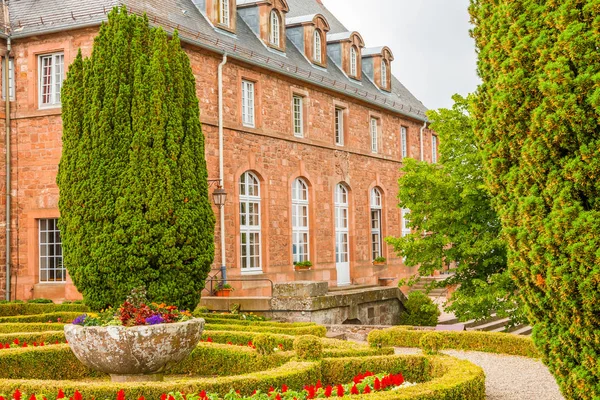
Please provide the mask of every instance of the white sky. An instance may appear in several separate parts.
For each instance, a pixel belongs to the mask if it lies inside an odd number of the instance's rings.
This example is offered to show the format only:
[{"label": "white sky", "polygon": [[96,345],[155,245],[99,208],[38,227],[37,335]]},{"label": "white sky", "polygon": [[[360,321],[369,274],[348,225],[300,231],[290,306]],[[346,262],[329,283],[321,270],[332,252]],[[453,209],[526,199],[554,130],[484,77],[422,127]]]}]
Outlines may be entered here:
[{"label": "white sky", "polygon": [[395,59],[392,65],[394,75],[429,109],[448,108],[452,105],[451,96],[456,93],[467,95],[475,90],[479,82],[476,72],[476,54],[473,40],[469,36],[470,29],[467,0],[322,0],[325,5],[348,29],[357,31],[363,36],[367,47],[387,45],[393,52]]}]

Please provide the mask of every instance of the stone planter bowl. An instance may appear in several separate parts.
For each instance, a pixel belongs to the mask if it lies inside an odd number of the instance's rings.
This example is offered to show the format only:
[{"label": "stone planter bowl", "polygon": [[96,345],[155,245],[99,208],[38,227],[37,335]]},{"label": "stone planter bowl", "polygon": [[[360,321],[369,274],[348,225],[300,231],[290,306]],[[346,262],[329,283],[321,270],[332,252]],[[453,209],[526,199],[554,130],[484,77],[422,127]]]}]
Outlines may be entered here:
[{"label": "stone planter bowl", "polygon": [[105,373],[110,374],[113,382],[126,382],[159,381],[163,380],[163,372],[171,366],[185,359],[199,343],[203,330],[205,322],[201,317],[184,322],[130,327],[119,326],[97,327],[83,327],[78,325],[68,324],[64,326],[65,336],[76,357],[86,366]]}]

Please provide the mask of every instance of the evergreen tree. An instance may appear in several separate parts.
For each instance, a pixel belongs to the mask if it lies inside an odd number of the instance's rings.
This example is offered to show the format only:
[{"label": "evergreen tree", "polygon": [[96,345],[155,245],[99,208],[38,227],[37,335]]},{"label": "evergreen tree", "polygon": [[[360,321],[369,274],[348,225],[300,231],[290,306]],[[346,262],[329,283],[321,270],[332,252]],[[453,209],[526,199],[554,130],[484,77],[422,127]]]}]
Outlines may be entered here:
[{"label": "evergreen tree", "polygon": [[149,28],[148,19],[127,14],[125,8],[112,10],[95,40],[91,57],[84,60],[80,52],[70,68],[63,89],[63,151],[57,180],[60,191],[61,230],[64,252],[64,262],[74,283],[92,309],[119,305],[134,287],[146,286],[150,300],[190,308],[196,307],[214,256],[214,217],[209,200],[203,133],[201,129],[195,83],[188,57],[181,48],[177,32],[170,41],[162,28]]},{"label": "evergreen tree", "polygon": [[566,397],[572,399],[600,399],[600,212],[600,51],[600,0],[518,0],[512,1],[472,0],[470,11],[475,26],[473,33],[479,53],[478,72],[482,79],[474,106],[476,133],[482,144],[488,172],[488,185],[495,199],[509,246],[509,269],[528,308],[528,317],[534,325],[533,337]]},{"label": "evergreen tree", "polygon": [[[491,196],[485,186],[482,155],[477,146],[467,99],[455,94],[453,109],[441,109],[428,112],[428,117],[440,138],[440,163],[434,164],[408,159],[404,162],[403,175],[399,180],[399,204],[401,208],[410,209],[408,224],[413,229],[413,233],[400,237],[386,239],[404,259],[407,266],[418,266],[420,276],[427,276],[452,264],[454,274],[437,283],[433,283],[430,287],[460,285],[453,293],[447,311],[454,312],[462,321],[489,318],[493,312],[502,317],[510,316],[514,325],[523,321],[522,307],[507,269],[506,244],[500,236],[501,226],[499,218],[491,204]],[[412,279],[407,283],[412,284],[416,279]]]}]

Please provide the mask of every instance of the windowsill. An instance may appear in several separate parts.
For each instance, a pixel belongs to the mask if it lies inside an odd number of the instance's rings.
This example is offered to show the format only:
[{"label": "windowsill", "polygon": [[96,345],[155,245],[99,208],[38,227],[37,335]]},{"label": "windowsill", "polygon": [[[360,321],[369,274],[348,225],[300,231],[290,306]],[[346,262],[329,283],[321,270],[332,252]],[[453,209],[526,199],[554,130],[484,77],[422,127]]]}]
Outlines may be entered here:
[{"label": "windowsill", "polygon": [[43,285],[49,285],[54,284],[59,285],[63,285],[67,283],[66,281],[53,281],[43,282],[41,281],[37,283]]},{"label": "windowsill", "polygon": [[304,135],[303,134],[299,135],[300,134],[295,134],[293,135],[297,138],[303,139],[304,137]]},{"label": "windowsill", "polygon": [[257,129],[256,128],[256,127],[253,123],[252,125],[243,123],[242,125],[247,128]]},{"label": "windowsill", "polygon": [[45,110],[60,109],[62,108],[62,104],[57,104],[59,105],[54,105],[42,106],[38,107],[38,110],[42,111]]},{"label": "windowsill", "polygon": [[246,271],[242,270],[241,273],[241,275],[246,276],[252,276],[263,275],[264,273],[261,268],[261,270],[254,270]]}]

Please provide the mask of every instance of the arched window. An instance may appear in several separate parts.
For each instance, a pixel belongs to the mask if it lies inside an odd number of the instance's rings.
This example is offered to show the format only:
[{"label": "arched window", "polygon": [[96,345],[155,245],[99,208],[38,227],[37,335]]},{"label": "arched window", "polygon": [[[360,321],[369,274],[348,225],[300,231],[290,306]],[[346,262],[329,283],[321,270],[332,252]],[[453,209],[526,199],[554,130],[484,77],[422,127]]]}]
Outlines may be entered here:
[{"label": "arched window", "polygon": [[374,260],[382,256],[382,198],[380,190],[377,188],[372,188],[370,197],[371,217],[371,228],[372,250],[372,259]]},{"label": "arched window", "polygon": [[309,200],[308,187],[306,183],[303,179],[299,178],[292,183],[292,250],[294,263],[300,262],[309,261]]},{"label": "arched window", "polygon": [[250,272],[261,271],[261,210],[260,183],[256,175],[251,172],[245,172],[240,179],[240,242],[241,272]]},{"label": "arched window", "polygon": [[383,88],[387,88],[388,86],[388,69],[387,62],[386,60],[382,60],[381,69],[381,84]]},{"label": "arched window", "polygon": [[350,74],[353,78],[357,76],[357,66],[358,62],[357,57],[358,56],[357,51],[355,46],[352,46],[350,52]]},{"label": "arched window", "polygon": [[319,31],[320,30],[315,30],[314,35],[314,61],[319,62],[317,63],[322,63],[322,44],[321,35]]},{"label": "arched window", "polygon": [[229,0],[220,0],[220,9],[219,20],[221,24],[229,27],[230,25],[230,15]]},{"label": "arched window", "polygon": [[336,265],[338,285],[346,285],[351,283],[350,277],[349,262],[349,212],[348,189],[341,183],[336,185],[335,194],[335,213],[336,253]]},{"label": "arched window", "polygon": [[405,208],[405,209],[400,210],[402,211],[402,235],[403,237],[409,235],[411,232],[411,230],[409,226],[408,227],[410,210]]},{"label": "arched window", "polygon": [[270,43],[275,46],[280,48],[280,19],[278,13],[274,10],[272,10],[270,16]]}]

